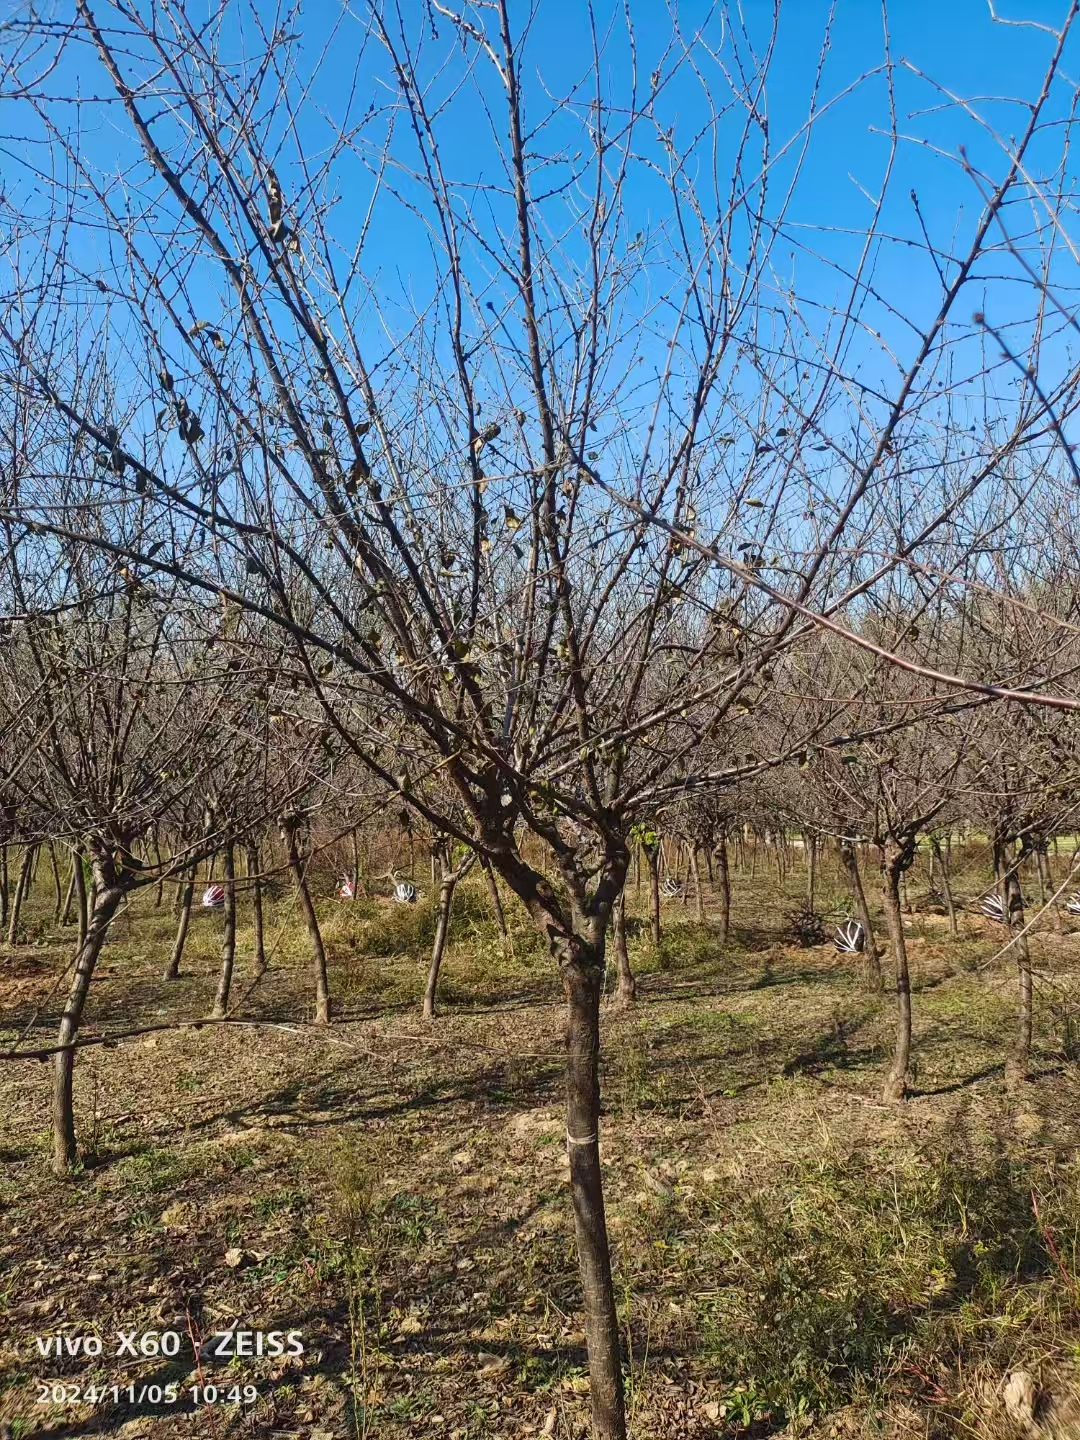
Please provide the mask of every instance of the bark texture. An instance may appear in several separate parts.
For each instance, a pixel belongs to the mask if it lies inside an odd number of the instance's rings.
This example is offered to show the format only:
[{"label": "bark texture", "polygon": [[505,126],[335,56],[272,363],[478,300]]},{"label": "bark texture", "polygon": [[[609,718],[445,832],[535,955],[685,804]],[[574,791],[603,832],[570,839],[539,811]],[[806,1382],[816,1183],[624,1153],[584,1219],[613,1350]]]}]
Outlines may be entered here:
[{"label": "bark texture", "polygon": [[18,873],[14,894],[11,901],[7,935],[8,946],[14,946],[18,939],[22,907],[30,885],[30,878],[34,855],[34,846],[27,845],[24,849]]},{"label": "bark texture", "polygon": [[469,851],[457,867],[453,867],[448,848],[444,847],[431,857],[439,875],[439,893],[435,934],[421,1011],[425,1020],[431,1020],[435,1017],[438,982],[447,939],[454,894],[458,884],[471,867],[475,859],[475,852]]},{"label": "bark texture", "polygon": [[[257,979],[265,974],[267,967],[265,948],[264,922],[259,850],[257,844],[250,842],[247,847],[246,855],[247,871],[251,887],[254,959],[255,973]],[[354,895],[358,892],[354,889]]]},{"label": "bark texture", "polygon": [[599,1008],[604,970],[602,943],[590,953],[581,953],[575,965],[562,967],[567,1004],[566,1053],[567,1103],[567,1139],[575,1230],[583,1290],[594,1434],[602,1440],[622,1440],[626,1433],[624,1386],[621,1367],[620,1343],[605,1212],[599,1146],[600,1106],[599,1067]]},{"label": "bark texture", "polygon": [[910,980],[901,908],[900,890],[902,877],[914,857],[914,837],[905,837],[902,842],[890,837],[884,843],[882,854],[883,896],[887,928],[895,966],[897,1009],[893,1058],[884,1085],[884,1100],[897,1103],[907,1097],[911,1085],[910,1067],[912,1023]]},{"label": "bark texture", "polygon": [[222,956],[218,986],[211,1018],[220,1019],[225,1018],[228,1012],[235,959],[236,933],[235,856],[235,846],[232,837],[228,836],[225,840],[223,851],[222,885],[224,890]]},{"label": "bark texture", "polygon": [[197,866],[197,862],[192,861],[186,869],[183,882],[180,888],[180,902],[174,943],[169,962],[164,972],[163,979],[170,980],[178,978],[191,916]]},{"label": "bark texture", "polygon": [[726,838],[722,836],[715,847],[720,894],[719,938],[722,944],[726,944],[730,936],[731,885],[728,850]]},{"label": "bark texture", "polygon": [[1025,911],[1017,864],[1012,857],[1003,851],[1001,868],[1006,918],[1013,938],[1012,945],[1017,967],[1018,990],[1016,1031],[1012,1050],[1006,1065],[1006,1079],[1011,1085],[1030,1079],[1030,1068],[1033,1024],[1032,1015],[1033,989],[1031,958],[1028,937],[1025,931]]},{"label": "bark texture", "polygon": [[845,836],[840,842],[840,855],[855,905],[858,920],[863,930],[865,941],[864,955],[868,988],[874,991],[881,991],[883,984],[880,957],[875,938],[867,900],[862,881],[855,840]]},{"label": "bark texture", "polygon": [[613,934],[615,946],[618,979],[615,995],[615,1002],[620,1005],[629,1005],[636,1000],[636,981],[630,963],[628,951],[626,925],[626,890],[624,885],[613,908]]},{"label": "bark texture", "polygon": [[661,939],[661,910],[659,869],[660,865],[660,850],[658,846],[646,848],[646,856],[649,872],[651,937],[654,944],[659,946]]},{"label": "bark texture", "polygon": [[316,1024],[329,1025],[331,1016],[326,955],[317,917],[299,852],[296,823],[291,819],[283,822],[282,829],[287,848],[288,862],[297,888],[298,896],[310,939],[312,951],[315,997],[315,1011],[314,1020]]},{"label": "bark texture", "polygon": [[[56,1046],[73,1046],[76,1040],[95,966],[111,922],[125,894],[110,856],[104,852],[93,860],[95,876],[94,899],[85,936],[78,945],[72,978],[56,1038]],[[68,1173],[77,1161],[77,1143],[73,1104],[73,1085],[76,1051],[71,1048],[59,1051],[53,1058],[52,1122],[53,1134],[53,1169],[59,1176]]]}]

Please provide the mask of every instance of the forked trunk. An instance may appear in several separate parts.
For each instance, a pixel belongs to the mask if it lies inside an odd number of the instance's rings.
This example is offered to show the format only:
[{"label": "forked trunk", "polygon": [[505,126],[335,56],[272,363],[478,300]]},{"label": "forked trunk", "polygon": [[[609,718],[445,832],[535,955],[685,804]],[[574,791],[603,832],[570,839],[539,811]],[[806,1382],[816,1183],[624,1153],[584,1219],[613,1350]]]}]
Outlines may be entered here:
[{"label": "forked trunk", "polygon": [[900,881],[910,857],[909,849],[889,839],[884,847],[882,868],[883,872],[883,898],[886,922],[895,965],[897,1002],[896,1033],[892,1062],[884,1084],[884,1099],[888,1102],[902,1101],[909,1092],[912,1024],[910,982],[900,898]]},{"label": "forked trunk", "polygon": [[178,979],[190,921],[197,868],[197,861],[192,861],[186,869],[183,883],[180,889],[180,904],[174,944],[168,965],[165,970],[163,978],[169,980]]},{"label": "forked trunk", "polygon": [[616,1005],[627,1005],[633,1003],[636,998],[636,980],[631,969],[628,951],[626,927],[626,890],[624,885],[613,907],[613,931],[617,968],[617,986],[615,994]]},{"label": "forked trunk", "polygon": [[865,946],[864,950],[867,984],[872,991],[881,991],[883,983],[880,960],[858,862],[857,851],[853,840],[845,836],[840,843],[840,858],[848,879],[859,922],[863,930]]},{"label": "forked trunk", "polygon": [[[267,967],[265,948],[262,890],[260,873],[260,858],[257,844],[252,842],[247,845],[246,855],[248,875],[251,885],[254,958],[256,978],[261,978],[265,974]],[[354,895],[358,892],[354,889]]]},{"label": "forked trunk", "polygon": [[624,1440],[626,1433],[625,1406],[618,1325],[605,1214],[599,1147],[600,1099],[599,1074],[599,1011],[604,971],[603,941],[597,947],[581,947],[573,962],[561,965],[567,1002],[566,1049],[567,1112],[567,1140],[575,1230],[583,1292],[594,1435],[600,1440]]},{"label": "forked trunk", "polygon": [[34,847],[29,845],[24,848],[17,879],[16,886],[10,909],[7,939],[8,946],[14,946],[18,938],[22,907],[30,885],[30,877],[34,854]]},{"label": "forked trunk", "polygon": [[476,852],[470,851],[456,868],[450,868],[450,854],[443,851],[438,857],[441,875],[436,927],[429,970],[423,1000],[422,1013],[425,1020],[434,1019],[438,983],[448,932],[454,894],[459,881],[467,874],[476,858]]},{"label": "forked trunk", "polygon": [[326,955],[316,913],[299,854],[295,824],[289,824],[284,827],[289,866],[297,886],[298,895],[311,941],[315,987],[315,1024],[326,1025],[330,1024],[330,1005]]},{"label": "forked trunk", "polygon": [[228,836],[225,841],[223,851],[222,884],[224,891],[222,951],[222,960],[218,986],[211,1018],[224,1019],[228,1012],[235,958],[236,927],[235,868],[235,849],[232,837]]},{"label": "forked trunk", "polygon": [[444,876],[440,884],[436,926],[430,963],[423,999],[422,1010],[423,1018],[430,1021],[435,1018],[437,988],[447,937],[454,892],[457,882],[456,875]]},{"label": "forked trunk", "polygon": [[659,847],[646,849],[646,856],[649,870],[651,937],[654,945],[660,946],[661,937],[660,881],[659,877],[660,855]]},{"label": "forked trunk", "polygon": [[729,941],[730,925],[731,891],[729,862],[726,838],[722,836],[715,847],[715,853],[719,878],[720,896],[720,915],[719,936],[721,944],[725,944]]},{"label": "forked trunk", "polygon": [[[78,947],[74,969],[66,1003],[57,1032],[56,1046],[74,1046],[94,969],[110,923],[123,898],[124,891],[116,882],[110,866],[108,875],[99,876],[95,888],[94,901],[85,936]],[[53,1057],[52,1119],[53,1123],[53,1170],[59,1175],[66,1174],[77,1161],[77,1146],[73,1107],[73,1080],[76,1050],[66,1048]]]}]

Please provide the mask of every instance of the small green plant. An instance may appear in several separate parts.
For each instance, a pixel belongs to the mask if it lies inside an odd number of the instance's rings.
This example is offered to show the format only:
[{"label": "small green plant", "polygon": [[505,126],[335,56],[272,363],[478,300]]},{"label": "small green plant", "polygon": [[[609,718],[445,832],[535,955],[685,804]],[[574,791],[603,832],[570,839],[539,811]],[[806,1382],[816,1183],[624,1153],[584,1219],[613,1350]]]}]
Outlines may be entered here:
[{"label": "small green plant", "polygon": [[116,1178],[136,1192],[146,1194],[162,1192],[173,1188],[185,1177],[186,1167],[179,1155],[162,1147],[148,1147],[147,1149],[126,1157],[117,1163],[115,1170]]}]

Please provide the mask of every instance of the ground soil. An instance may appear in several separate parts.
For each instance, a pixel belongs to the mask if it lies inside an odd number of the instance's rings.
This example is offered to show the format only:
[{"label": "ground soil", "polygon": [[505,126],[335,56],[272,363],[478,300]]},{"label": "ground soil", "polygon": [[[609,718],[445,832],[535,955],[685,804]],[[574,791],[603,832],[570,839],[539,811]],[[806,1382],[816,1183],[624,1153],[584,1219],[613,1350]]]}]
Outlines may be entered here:
[{"label": "ground soil", "polygon": [[[287,897],[270,908],[271,970],[253,987],[243,927],[234,1024],[161,1029],[79,1054],[76,1115],[86,1164],[69,1180],[48,1175],[49,1066],[32,1062],[0,1065],[0,1415],[13,1436],[497,1437],[586,1434],[587,1383],[562,1121],[560,988],[520,917],[508,951],[494,930],[479,883],[464,893],[446,962],[442,1014],[429,1026],[417,1016],[424,965],[422,905],[406,923],[383,902],[321,903],[337,1017],[325,1033],[308,1025],[312,988],[302,928]],[[787,943],[784,912],[799,900],[797,874],[784,892],[762,873],[737,875],[733,942],[724,948],[678,899],[665,906],[666,939],[658,953],[633,924],[640,1000],[628,1010],[605,1005],[603,1161],[628,1364],[634,1437],[791,1434],[1077,1434],[1072,1396],[1079,1341],[1074,1220],[1080,1091],[1072,1016],[1080,986],[1080,936],[1037,932],[1038,1044],[1030,1083],[1008,1090],[1002,1064],[1011,1035],[1014,979],[999,929],[968,913],[954,939],[941,916],[908,914],[915,1016],[913,1096],[900,1107],[879,1103],[893,1020],[890,998],[866,991],[859,958]],[[220,915],[199,913],[180,980],[160,980],[174,922],[147,894],[118,923],[95,977],[84,1036],[159,1026],[208,1013],[213,1000]],[[71,942],[39,900],[26,944],[0,952],[0,1021],[4,1046],[48,1044]],[[975,1174],[1021,1176],[968,1249],[974,1266],[1012,1225],[1036,1251],[967,1283],[960,1258],[982,1183],[940,1182],[940,1157]],[[302,1355],[212,1359],[206,1337],[230,1329],[299,1333]],[[821,1325],[850,1324],[854,1347],[881,1322],[863,1369],[818,1350]],[[177,1357],[110,1356],[118,1331],[181,1336]],[[55,1334],[101,1336],[106,1354],[41,1357],[36,1341]],[[1006,1385],[1018,1369],[1033,1375],[1032,1413],[1006,1405]],[[843,892],[824,877],[822,908],[839,916]],[[176,1404],[155,1403],[140,1387],[177,1385]],[[217,1386],[218,1404],[194,1406],[193,1386]],[[770,1250],[771,1232],[791,1223],[798,1237]],[[789,1353],[782,1347],[803,1323],[810,1338]]]}]

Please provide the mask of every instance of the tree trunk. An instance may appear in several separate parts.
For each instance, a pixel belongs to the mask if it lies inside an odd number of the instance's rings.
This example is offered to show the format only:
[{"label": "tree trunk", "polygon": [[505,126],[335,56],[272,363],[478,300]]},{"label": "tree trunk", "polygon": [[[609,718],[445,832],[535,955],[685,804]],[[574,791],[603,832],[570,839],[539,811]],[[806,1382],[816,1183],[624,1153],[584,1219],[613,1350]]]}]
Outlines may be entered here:
[{"label": "tree trunk", "polygon": [[154,908],[160,908],[163,899],[164,881],[164,868],[157,831],[155,830],[153,837],[153,844],[155,864],[158,874],[158,878],[155,891]]},{"label": "tree trunk", "polygon": [[[267,961],[265,951],[263,904],[260,870],[260,858],[257,843],[249,842],[246,849],[248,875],[251,881],[253,937],[255,972],[256,978],[261,978],[267,970]],[[356,892],[354,885],[354,897]]]},{"label": "tree trunk", "polygon": [[560,971],[567,1002],[565,1035],[566,1053],[567,1140],[576,1240],[583,1291],[594,1436],[602,1440],[626,1440],[626,1423],[619,1334],[605,1216],[599,1149],[600,1092],[599,1081],[599,1012],[605,977],[605,939],[610,907],[625,884],[628,855],[613,844],[606,870],[591,898],[585,893],[579,868],[568,863],[560,868],[571,894],[575,921],[570,920],[545,876],[528,868],[512,842],[491,857],[501,876],[523,902]]},{"label": "tree trunk", "polygon": [[951,885],[947,855],[951,849],[948,838],[946,852],[942,851],[940,842],[932,836],[931,841],[932,853],[936,859],[938,872],[941,881],[942,893],[947,909],[951,934],[956,935],[958,931],[956,909]]},{"label": "tree trunk", "polygon": [[179,919],[183,905],[183,883],[177,885],[174,892],[172,908],[174,918]]},{"label": "tree trunk", "polygon": [[354,900],[360,896],[361,868],[359,837],[358,829],[354,828],[352,832],[352,879]]},{"label": "tree trunk", "polygon": [[[1042,902],[1045,907],[1047,894],[1054,896],[1055,887],[1050,871],[1047,849],[1045,845],[1037,848],[1035,852]],[[1055,932],[1060,935],[1064,930],[1063,919],[1058,899],[1053,899],[1050,904]]]},{"label": "tree trunk", "polygon": [[[72,980],[56,1038],[57,1046],[71,1046],[75,1042],[95,965],[111,921],[123,897],[124,891],[118,884],[110,862],[98,860],[101,871],[95,886],[94,902],[85,935],[78,948]],[[54,1055],[52,1108],[53,1130],[53,1169],[59,1175],[66,1174],[77,1161],[77,1147],[73,1107],[73,1084],[75,1050],[68,1049]]]},{"label": "tree trunk", "polygon": [[9,882],[8,859],[8,848],[6,843],[0,846],[0,927],[6,927],[8,919],[9,905]]},{"label": "tree trunk", "polygon": [[298,850],[295,824],[288,824],[283,827],[287,846],[288,862],[296,884],[312,947],[315,988],[315,1011],[314,1024],[329,1025],[331,1016],[326,956],[317,917]]},{"label": "tree trunk", "polygon": [[75,896],[76,884],[76,871],[81,864],[81,860],[77,852],[72,849],[71,856],[71,867],[59,921],[62,927],[69,924],[72,904]]},{"label": "tree trunk", "polygon": [[804,838],[807,857],[807,901],[809,910],[813,912],[815,908],[816,890],[817,851],[816,838],[813,834],[805,833]]},{"label": "tree trunk", "polygon": [[438,856],[441,873],[436,927],[429,970],[423,1000],[422,1013],[425,1020],[434,1020],[438,981],[447,938],[454,894],[459,881],[467,874],[476,858],[476,852],[469,851],[456,868],[451,868],[449,851],[445,850]]},{"label": "tree trunk", "polygon": [[562,968],[567,1004],[566,1044],[567,1140],[576,1238],[583,1292],[594,1434],[600,1440],[624,1440],[626,1433],[625,1408],[619,1334],[606,1223],[599,1149],[600,1098],[599,1075],[599,1007],[604,975],[603,940],[593,953],[584,953]]},{"label": "tree trunk", "polygon": [[897,1004],[897,1024],[893,1060],[884,1085],[884,1100],[897,1103],[906,1097],[910,1084],[909,1072],[912,1034],[910,982],[900,899],[900,880],[911,856],[910,848],[890,839],[883,848],[882,864],[883,878],[883,897],[887,927],[895,965]]},{"label": "tree trunk", "polygon": [[717,862],[720,896],[720,917],[719,936],[721,944],[728,944],[730,929],[731,890],[729,861],[726,837],[721,836],[714,851]]},{"label": "tree trunk", "polygon": [[498,887],[497,879],[489,862],[482,858],[480,863],[485,877],[497,925],[501,936],[505,943],[509,934],[504,909]]},{"label": "tree trunk", "polygon": [[859,922],[863,930],[865,942],[864,950],[867,984],[872,991],[880,991],[883,985],[880,958],[874,934],[867,900],[861,878],[855,844],[852,840],[845,837],[840,842],[841,861],[847,875]]},{"label": "tree trunk", "polygon": [[24,848],[15,889],[10,908],[7,940],[8,946],[14,946],[17,941],[22,908],[30,883],[30,873],[35,849],[31,844]]},{"label": "tree trunk", "polygon": [[229,835],[224,838],[222,884],[224,891],[222,957],[220,976],[211,1018],[222,1019],[227,1016],[235,961],[236,933],[235,850],[233,837]]},{"label": "tree trunk", "polygon": [[645,850],[649,871],[651,935],[654,945],[659,946],[661,939],[661,914],[659,872],[660,858],[660,850],[659,846]]},{"label": "tree trunk", "polygon": [[694,880],[695,906],[696,920],[704,924],[706,917],[704,886],[699,847],[695,844],[692,848],[691,869]]},{"label": "tree trunk", "polygon": [[180,899],[177,928],[171,957],[163,975],[164,980],[178,979],[190,921],[198,861],[192,861],[186,869],[182,885],[179,889]]},{"label": "tree trunk", "polygon": [[76,872],[75,877],[77,910],[78,942],[80,947],[85,940],[89,925],[90,903],[86,882],[85,859],[83,850],[79,849],[74,852],[74,857],[76,864]]},{"label": "tree trunk", "polygon": [[613,907],[613,933],[615,946],[617,969],[617,984],[615,999],[616,1005],[623,1006],[633,1003],[636,998],[636,981],[630,965],[628,950],[626,928],[626,890],[624,885]]},{"label": "tree trunk", "polygon": [[437,987],[447,935],[453,896],[457,881],[452,875],[445,875],[440,883],[436,928],[422,1006],[423,1019],[430,1021],[434,1019]]},{"label": "tree trunk", "polygon": [[50,841],[48,845],[50,860],[51,872],[53,877],[55,898],[54,921],[58,924],[63,906],[63,887],[60,875],[54,844]]},{"label": "tree trunk", "polygon": [[1016,957],[1018,978],[1018,996],[1017,1027],[1013,1049],[1006,1065],[1006,1079],[1010,1084],[1030,1079],[1030,1066],[1032,1035],[1032,967],[1027,935],[1024,931],[1025,923],[1024,906],[1017,865],[1008,863],[1011,857],[1002,853],[1005,911]]}]

